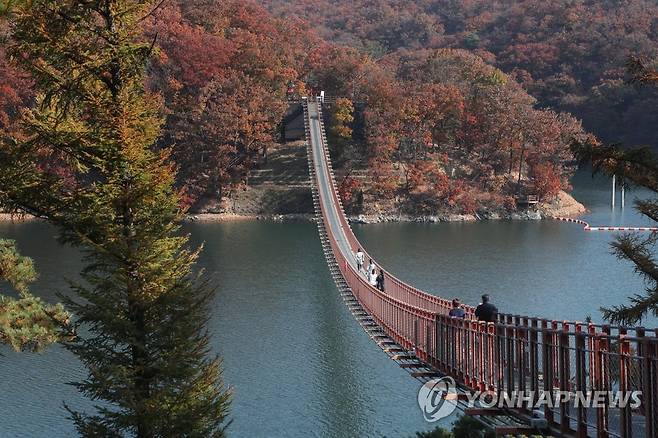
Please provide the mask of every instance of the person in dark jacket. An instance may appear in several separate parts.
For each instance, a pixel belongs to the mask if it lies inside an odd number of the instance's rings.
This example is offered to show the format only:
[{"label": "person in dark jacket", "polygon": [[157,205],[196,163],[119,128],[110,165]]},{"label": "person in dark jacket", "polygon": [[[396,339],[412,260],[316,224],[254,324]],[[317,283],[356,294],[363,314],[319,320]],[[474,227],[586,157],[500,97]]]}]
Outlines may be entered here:
[{"label": "person in dark jacket", "polygon": [[376,280],[376,286],[380,291],[384,292],[384,272],[381,268],[380,270]]},{"label": "person in dark jacket", "polygon": [[498,309],[494,305],[490,303],[490,298],[488,294],[484,294],[482,297],[482,303],[478,305],[475,311],[475,316],[479,321],[490,322],[495,322],[498,313]]},{"label": "person in dark jacket", "polygon": [[462,319],[466,317],[466,314],[463,308],[461,308],[461,303],[459,299],[455,298],[454,300],[453,298],[452,304],[453,308],[449,311],[449,316],[451,317],[462,318]]}]

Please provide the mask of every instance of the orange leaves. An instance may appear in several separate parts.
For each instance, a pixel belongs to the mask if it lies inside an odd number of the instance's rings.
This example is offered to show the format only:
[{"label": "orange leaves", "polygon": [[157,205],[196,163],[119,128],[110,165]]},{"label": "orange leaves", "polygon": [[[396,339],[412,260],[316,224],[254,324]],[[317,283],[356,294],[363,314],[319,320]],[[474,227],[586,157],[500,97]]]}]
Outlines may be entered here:
[{"label": "orange leaves", "polygon": [[382,159],[372,159],[370,163],[372,179],[372,189],[376,196],[385,199],[392,199],[394,196],[398,188],[398,180],[397,175],[394,174],[390,161]]},{"label": "orange leaves", "polygon": [[178,0],[165,3],[148,25],[147,33],[151,38],[156,35],[161,54],[152,67],[151,83],[164,97],[168,117],[163,141],[174,149],[174,156],[180,167],[181,184],[188,188],[187,202],[193,202],[207,193],[214,197],[245,180],[250,169],[276,140],[278,126],[285,112],[286,84],[300,82],[301,72],[305,67],[308,48],[314,39],[294,21],[275,18],[253,0],[203,1],[190,2]]},{"label": "orange leaves", "polygon": [[348,175],[341,182],[338,189],[340,197],[344,205],[348,206],[352,204],[355,200],[356,195],[361,189],[361,183],[356,179]]},{"label": "orange leaves", "polygon": [[439,170],[437,163],[427,160],[419,160],[411,163],[409,166],[407,173],[407,187],[409,191],[422,191],[433,190],[439,192],[443,191],[445,186],[447,185],[447,176]]},{"label": "orange leaves", "polygon": [[343,138],[350,138],[352,135],[352,130],[351,125],[354,120],[354,107],[351,101],[345,98],[337,99],[332,108],[333,123],[331,127],[332,133],[337,136]]},{"label": "orange leaves", "polygon": [[533,186],[536,193],[541,200],[550,200],[556,196],[562,188],[562,182],[560,176],[552,165],[548,163],[541,163],[532,167],[531,171],[531,175],[533,179]]},{"label": "orange leaves", "polygon": [[[32,86],[31,82],[27,76],[17,68],[9,62],[8,54],[6,52],[4,44],[0,39],[0,129],[8,129],[11,124],[15,121],[21,108],[27,106],[32,97]],[[2,29],[0,29],[0,38],[2,37]]]}]

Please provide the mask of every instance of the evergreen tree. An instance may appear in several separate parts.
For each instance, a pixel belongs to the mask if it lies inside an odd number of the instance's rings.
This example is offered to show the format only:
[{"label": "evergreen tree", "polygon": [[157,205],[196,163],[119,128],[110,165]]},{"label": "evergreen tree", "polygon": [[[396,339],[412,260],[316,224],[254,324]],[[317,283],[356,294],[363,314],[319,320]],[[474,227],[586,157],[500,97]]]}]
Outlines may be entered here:
[{"label": "evergreen tree", "polygon": [[[620,259],[630,260],[635,266],[635,271],[645,279],[646,287],[644,294],[639,293],[629,298],[631,304],[624,304],[602,309],[604,318],[611,322],[631,325],[639,323],[648,313],[658,317],[658,261],[656,253],[656,243],[658,243],[658,232],[650,235],[630,234],[620,235],[612,245],[614,254]],[[623,181],[645,188],[658,195],[658,160],[653,152],[647,147],[624,149],[619,145],[601,145],[594,138],[573,145],[573,151],[581,161],[591,163],[595,172],[602,172],[610,176],[615,175]],[[629,60],[628,70],[632,77],[632,82],[642,86],[658,86],[658,72],[646,65],[642,59],[634,57]],[[635,208],[643,215],[658,222],[658,197],[651,199],[635,201]]]},{"label": "evergreen tree", "polygon": [[16,298],[0,295],[0,343],[7,344],[17,351],[29,350],[38,351],[62,338],[71,334],[68,330],[70,323],[69,316],[60,304],[54,305],[46,304],[40,299],[30,294],[28,284],[35,280],[37,276],[31,259],[20,255],[17,251],[13,241],[0,239],[0,281],[6,282],[13,287],[20,297]]},{"label": "evergreen tree", "polygon": [[144,41],[139,26],[162,2],[131,0],[36,0],[17,6],[11,13],[14,44],[10,51],[33,78],[39,93],[35,109],[25,112],[21,139],[3,137],[0,152],[0,201],[8,208],[44,218],[59,227],[61,241],[83,249],[86,264],[80,282],[72,287],[76,297],[66,300],[84,334],[67,344],[87,368],[87,378],[74,384],[84,395],[99,403],[94,412],[70,412],[78,431],[85,436],[133,436],[142,437],[181,436],[224,436],[230,394],[223,388],[219,360],[209,358],[208,336],[205,327],[211,291],[192,274],[198,251],[188,249],[188,238],[180,233],[179,195],[173,188],[175,174],[167,153],[153,150],[162,125],[159,99],[145,90],[145,74],[153,49],[153,41]]}]

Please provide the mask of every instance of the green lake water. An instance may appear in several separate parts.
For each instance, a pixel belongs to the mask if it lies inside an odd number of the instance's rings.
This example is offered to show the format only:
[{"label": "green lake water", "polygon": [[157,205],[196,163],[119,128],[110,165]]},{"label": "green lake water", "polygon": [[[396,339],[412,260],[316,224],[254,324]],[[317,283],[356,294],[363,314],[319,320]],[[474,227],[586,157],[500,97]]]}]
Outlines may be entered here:
[{"label": "green lake water", "polygon": [[[226,383],[234,389],[230,435],[240,437],[318,436],[325,437],[408,437],[436,426],[425,423],[416,404],[417,383],[391,361],[369,339],[347,311],[328,273],[314,223],[300,223],[245,222],[186,225],[195,244],[206,243],[200,262],[216,291],[209,328],[213,350],[222,357]],[[614,233],[586,233],[577,225],[547,221],[537,222],[496,221],[475,223],[359,225],[354,228],[365,247],[387,268],[418,287],[448,297],[457,296],[474,305],[483,291],[489,292],[500,311],[551,318],[583,320],[588,315],[600,321],[599,307],[623,302],[627,296],[644,288],[628,264],[619,263],[609,252]],[[57,346],[41,354],[16,354],[4,349],[0,358],[0,437],[65,437],[75,434],[62,403],[78,408],[90,406],[67,382],[83,378],[84,372],[75,357]],[[41,277],[32,290],[49,300],[67,289],[66,278],[74,278],[81,265],[77,251],[56,244],[54,229],[41,222],[16,224],[0,223],[0,236],[17,240],[22,253],[34,258]],[[648,225],[631,210],[611,212],[607,182],[580,173],[575,182],[575,194],[592,212],[585,217],[595,225]],[[653,319],[646,325],[658,325]]]}]

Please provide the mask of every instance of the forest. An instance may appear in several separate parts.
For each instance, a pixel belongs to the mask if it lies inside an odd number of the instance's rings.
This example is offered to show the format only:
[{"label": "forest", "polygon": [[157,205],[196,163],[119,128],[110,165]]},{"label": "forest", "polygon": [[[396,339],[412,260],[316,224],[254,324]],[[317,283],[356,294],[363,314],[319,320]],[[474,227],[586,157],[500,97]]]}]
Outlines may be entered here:
[{"label": "forest", "polygon": [[[353,214],[373,205],[418,214],[433,214],[443,211],[466,214],[484,210],[514,211],[518,197],[531,193],[548,202],[566,188],[574,168],[568,145],[593,135],[605,142],[658,145],[656,113],[646,110],[657,103],[655,91],[641,93],[625,78],[625,62],[632,53],[654,58],[658,49],[658,6],[650,0],[545,2],[525,1],[382,0],[378,1],[274,0],[253,1],[175,0],[165,2],[140,25],[144,40],[154,44],[157,55],[148,70],[148,87],[162,98],[165,127],[157,147],[170,152],[178,170],[177,184],[182,191],[181,202],[196,212],[249,186],[249,176],[282,141],[282,121],[292,99],[324,89],[334,99],[328,120],[334,157],[340,170],[340,192]],[[29,75],[19,69],[0,44],[0,127],[16,132],[20,110],[35,103]],[[8,25],[0,23],[0,38],[8,39]],[[55,162],[44,163],[55,172],[67,172]]]},{"label": "forest", "polygon": [[606,142],[620,142],[658,146],[658,135],[654,128],[658,122],[653,111],[658,97],[653,90],[641,92],[626,83],[626,58],[633,53],[655,60],[658,53],[658,4],[652,0],[586,0],[564,1],[514,0],[358,0],[354,1],[338,0],[263,0],[275,14],[288,17],[304,17],[325,38],[340,44],[359,48],[377,58],[398,51],[411,51],[430,48],[462,48],[470,51],[509,74],[536,98],[539,106],[570,112],[582,119],[585,127]]}]

